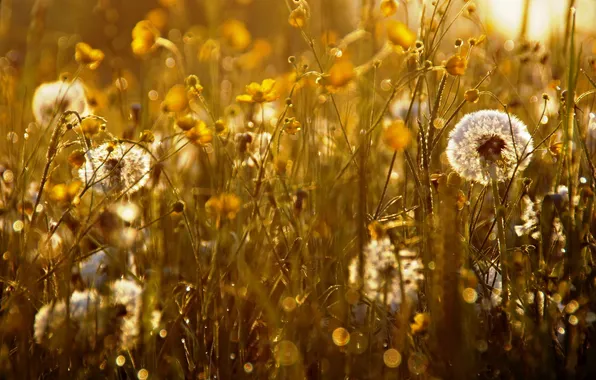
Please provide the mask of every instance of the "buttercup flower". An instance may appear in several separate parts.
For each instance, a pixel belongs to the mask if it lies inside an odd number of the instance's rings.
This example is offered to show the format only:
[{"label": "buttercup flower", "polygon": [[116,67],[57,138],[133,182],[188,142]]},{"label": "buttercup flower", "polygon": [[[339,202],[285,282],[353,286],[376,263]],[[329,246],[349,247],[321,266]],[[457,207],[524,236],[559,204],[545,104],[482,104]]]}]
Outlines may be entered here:
[{"label": "buttercup flower", "polygon": [[36,122],[41,126],[46,127],[53,120],[57,120],[59,115],[66,111],[75,111],[82,117],[88,115],[90,111],[85,94],[85,89],[81,81],[76,80],[72,82],[68,81],[58,81],[41,84],[35,91],[32,102],[32,109]]},{"label": "buttercup flower", "polygon": [[391,16],[397,12],[398,5],[396,1],[397,0],[382,0],[380,4],[380,8],[382,13],[384,17],[388,17]]},{"label": "buttercup flower", "polygon": [[76,45],[75,50],[75,60],[79,63],[88,67],[89,69],[94,70],[100,65],[103,60],[105,56],[103,52],[98,49],[94,49],[89,45],[85,43],[81,42]]},{"label": "buttercup flower", "polygon": [[222,219],[234,219],[240,208],[241,202],[239,198],[234,194],[228,193],[224,193],[216,196],[213,196],[206,202],[205,207],[208,212],[216,218],[216,223],[219,228]]},{"label": "buttercup flower", "polygon": [[275,87],[276,81],[272,79],[264,79],[261,84],[254,82],[246,86],[246,94],[240,95],[236,97],[237,102],[254,103],[258,103],[271,102],[276,100],[279,98],[279,94],[275,91]]},{"label": "buttercup flower", "polygon": [[236,50],[243,50],[249,46],[251,42],[252,38],[250,33],[247,29],[244,23],[235,19],[231,19],[224,22],[221,27],[221,32],[223,39],[227,45]]},{"label": "buttercup flower", "polygon": [[145,186],[149,179],[149,173],[151,166],[151,156],[141,147],[127,143],[118,144],[106,143],[87,152],[85,164],[79,169],[78,174],[81,180],[87,184],[93,183],[93,188],[98,191],[106,192],[115,191],[119,192],[126,191],[131,194],[139,190]]},{"label": "buttercup flower", "polygon": [[136,24],[132,31],[132,41],[131,46],[133,53],[137,55],[142,56],[151,52],[155,49],[157,41],[160,37],[159,31],[151,22],[146,20],[142,20]]},{"label": "buttercup flower", "polygon": [[387,36],[389,40],[393,45],[402,47],[405,50],[415,43],[416,39],[416,34],[412,31],[404,24],[400,22],[394,20],[390,20],[387,25]]},{"label": "buttercup flower", "polygon": [[208,128],[204,121],[200,120],[197,120],[195,125],[190,129],[185,131],[185,135],[189,140],[192,143],[196,145],[204,145],[209,143],[212,141],[213,137],[212,131]]},{"label": "buttercup flower", "polygon": [[464,178],[484,185],[488,184],[491,178],[489,174],[490,166],[495,165],[495,173],[497,181],[501,182],[511,178],[519,161],[518,171],[524,170],[529,164],[531,157],[528,153],[533,149],[532,139],[524,123],[514,116],[495,110],[482,110],[467,115],[462,118],[451,133],[446,151],[449,162],[458,174]]},{"label": "buttercup flower", "polygon": [[367,246],[364,255],[364,277],[360,283],[358,267],[358,258],[354,258],[349,267],[349,281],[352,286],[357,287],[362,286],[363,291],[370,299],[383,302],[386,293],[386,302],[394,311],[403,302],[400,281],[399,265],[401,260],[401,274],[403,281],[405,295],[411,299],[416,299],[419,282],[424,279],[422,272],[422,263],[415,256],[413,252],[406,250],[402,250],[398,253],[400,257],[399,262],[395,250],[388,237],[371,240]]}]

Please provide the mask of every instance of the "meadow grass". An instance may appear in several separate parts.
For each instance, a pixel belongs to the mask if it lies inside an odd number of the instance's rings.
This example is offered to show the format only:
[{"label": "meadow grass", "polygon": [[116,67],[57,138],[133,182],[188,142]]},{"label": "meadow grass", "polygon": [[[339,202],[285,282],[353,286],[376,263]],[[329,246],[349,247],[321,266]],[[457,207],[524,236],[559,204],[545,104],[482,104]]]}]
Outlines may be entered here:
[{"label": "meadow grass", "polygon": [[523,19],[515,38],[505,37],[490,24],[490,11],[469,0],[361,0],[163,0],[148,2],[37,0],[0,3],[0,82],[0,378],[13,379],[268,379],[527,379],[590,378],[596,374],[594,327],[596,316],[594,215],[596,132],[596,74],[594,30],[578,30],[576,2],[570,0],[562,19],[564,27],[538,42],[527,37],[533,16],[530,0],[523,0]]}]

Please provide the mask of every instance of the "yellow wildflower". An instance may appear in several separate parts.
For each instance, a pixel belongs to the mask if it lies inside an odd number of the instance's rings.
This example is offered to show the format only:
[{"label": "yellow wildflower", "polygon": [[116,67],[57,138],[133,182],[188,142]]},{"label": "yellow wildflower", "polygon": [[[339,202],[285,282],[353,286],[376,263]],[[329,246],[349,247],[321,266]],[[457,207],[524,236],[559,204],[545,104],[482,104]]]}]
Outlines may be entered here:
[{"label": "yellow wildflower", "polygon": [[68,156],[68,160],[69,164],[75,168],[80,168],[85,162],[86,161],[85,156],[85,152],[82,150],[77,150],[73,152]]},{"label": "yellow wildflower", "polygon": [[405,51],[416,42],[416,34],[412,31],[404,24],[394,20],[390,20],[387,25],[387,35],[389,40],[393,45],[402,47]]},{"label": "yellow wildflower", "polygon": [[198,55],[198,60],[201,62],[206,62],[212,60],[218,60],[220,50],[219,43],[213,39],[209,39],[205,41],[199,50]]},{"label": "yellow wildflower", "polygon": [[103,60],[105,56],[103,52],[98,49],[94,49],[89,45],[83,42],[81,42],[76,44],[75,49],[75,59],[79,64],[87,66],[89,69],[94,70],[100,65]]},{"label": "yellow wildflower", "polygon": [[167,11],[162,8],[155,8],[147,13],[145,18],[159,30],[162,31],[164,30],[167,24],[168,20],[168,15]]},{"label": "yellow wildflower", "polygon": [[82,183],[81,181],[75,180],[67,184],[57,184],[52,187],[49,193],[50,199],[57,202],[72,202],[77,196]]},{"label": "yellow wildflower", "polygon": [[200,83],[199,78],[195,75],[191,75],[186,78],[185,83],[187,87],[188,92],[188,96],[192,98],[197,98],[201,94],[203,90],[203,86]]},{"label": "yellow wildflower", "polygon": [[86,117],[81,121],[80,128],[85,137],[91,137],[95,135],[101,131],[104,127],[103,121],[99,119],[92,117]]},{"label": "yellow wildflower", "polygon": [[288,21],[290,25],[296,28],[301,28],[305,26],[308,20],[309,16],[308,11],[304,6],[300,5],[291,12]]},{"label": "yellow wildflower", "polygon": [[340,59],[334,63],[334,64],[330,69],[328,74],[325,78],[325,84],[327,85],[327,89],[332,92],[347,85],[351,81],[355,78],[356,74],[354,67],[351,61],[347,59]]},{"label": "yellow wildflower", "polygon": [[286,118],[284,126],[284,131],[289,134],[294,135],[300,131],[301,129],[301,123],[294,117],[289,117],[291,118]]},{"label": "yellow wildflower", "polygon": [[238,20],[232,19],[224,22],[221,28],[221,33],[223,38],[227,45],[236,50],[243,50],[249,46],[251,42],[251,34],[247,29],[244,23]]},{"label": "yellow wildflower", "polygon": [[467,60],[459,55],[455,55],[450,57],[445,64],[445,68],[448,73],[455,76],[460,76],[464,75],[467,67]]},{"label": "yellow wildflower", "polygon": [[467,102],[474,103],[478,102],[479,98],[479,91],[476,89],[470,89],[464,92],[464,98]]},{"label": "yellow wildflower", "polygon": [[207,126],[204,121],[198,119],[193,127],[185,131],[185,135],[189,140],[192,143],[196,145],[203,145],[207,144],[211,142],[213,138],[212,132]]},{"label": "yellow wildflower", "polygon": [[155,49],[156,43],[160,36],[159,32],[155,26],[149,21],[143,20],[136,24],[132,31],[132,38],[133,40],[131,44],[132,50],[135,55],[142,56],[147,54],[151,52]]},{"label": "yellow wildflower", "polygon": [[388,17],[393,15],[396,13],[398,6],[397,2],[394,0],[382,0],[380,4],[380,8],[382,13],[384,17]]},{"label": "yellow wildflower", "polygon": [[191,129],[197,125],[198,121],[193,115],[189,113],[176,119],[175,123],[177,127],[184,131],[187,131]]},{"label": "yellow wildflower", "polygon": [[411,132],[406,126],[403,120],[395,120],[389,127],[384,130],[383,137],[384,142],[392,149],[398,151],[402,151],[409,145],[411,138]]},{"label": "yellow wildflower", "polygon": [[272,79],[264,79],[261,84],[254,82],[246,86],[246,94],[243,94],[236,97],[237,102],[254,103],[259,103],[270,102],[274,101],[279,98],[279,94],[275,91],[275,87],[276,81]]},{"label": "yellow wildflower", "polygon": [[189,101],[188,100],[187,91],[185,86],[179,84],[172,87],[168,92],[161,106],[164,112],[180,112],[185,110],[188,106]]},{"label": "yellow wildflower", "polygon": [[218,228],[221,224],[221,221],[227,219],[231,220],[235,218],[240,208],[241,202],[239,198],[235,194],[227,193],[223,193],[217,196],[213,196],[206,202],[205,207],[208,213],[212,214],[216,219],[216,225]]},{"label": "yellow wildflower", "polygon": [[421,333],[426,331],[431,322],[430,315],[427,313],[417,313],[414,318],[414,323],[410,324],[411,329],[413,334]]}]

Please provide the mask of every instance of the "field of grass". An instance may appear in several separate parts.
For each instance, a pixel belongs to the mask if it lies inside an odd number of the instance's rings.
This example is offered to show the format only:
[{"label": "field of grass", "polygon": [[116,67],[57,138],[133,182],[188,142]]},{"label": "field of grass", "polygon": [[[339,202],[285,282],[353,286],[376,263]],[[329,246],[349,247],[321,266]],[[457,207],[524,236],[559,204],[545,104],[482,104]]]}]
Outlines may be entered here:
[{"label": "field of grass", "polygon": [[550,8],[547,0],[162,0],[2,0],[0,12],[0,379],[596,379],[596,166],[596,29],[588,16],[596,7],[591,0],[561,0]]}]

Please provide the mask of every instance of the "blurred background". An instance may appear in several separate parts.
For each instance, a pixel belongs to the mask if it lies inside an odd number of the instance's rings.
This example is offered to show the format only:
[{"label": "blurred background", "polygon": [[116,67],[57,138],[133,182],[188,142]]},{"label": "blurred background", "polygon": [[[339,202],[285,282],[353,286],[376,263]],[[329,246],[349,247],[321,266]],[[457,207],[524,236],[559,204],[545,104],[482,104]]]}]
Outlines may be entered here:
[{"label": "blurred background", "polygon": [[[231,18],[243,20],[254,39],[267,38],[274,46],[274,55],[283,59],[296,52],[296,47],[302,47],[303,41],[288,25],[286,16],[291,0],[154,0],[134,1],[112,0],[0,0],[0,54],[15,60],[25,59],[24,52],[28,50],[39,56],[28,57],[32,61],[42,62],[41,70],[37,71],[38,80],[53,80],[70,60],[72,47],[79,41],[85,41],[105,51],[107,56],[125,60],[126,66],[138,64],[132,57],[130,51],[131,31],[136,22],[147,17],[159,25],[163,33],[176,43],[190,30],[198,30],[206,38],[216,37],[220,23]],[[592,42],[596,31],[593,24],[596,13],[596,0],[476,0],[479,25],[488,32],[495,32],[507,39],[519,37],[522,30],[524,8],[528,6],[528,22],[525,35],[528,39],[546,41],[562,32],[570,4],[577,9],[577,28],[580,34],[590,35]],[[325,30],[331,30],[342,36],[357,27],[361,16],[361,9],[378,7],[378,0],[309,0],[313,16],[311,27],[315,35]],[[417,8],[432,1],[412,0],[400,0],[401,6],[409,12],[398,12],[398,18],[411,18],[407,22],[412,27],[418,26]],[[457,33],[465,32],[465,26],[460,23]],[[478,23],[469,22],[470,29],[477,29]],[[41,49],[26,49],[27,43]],[[460,5],[456,4],[452,11],[460,10]]]}]

